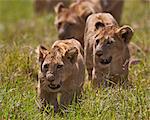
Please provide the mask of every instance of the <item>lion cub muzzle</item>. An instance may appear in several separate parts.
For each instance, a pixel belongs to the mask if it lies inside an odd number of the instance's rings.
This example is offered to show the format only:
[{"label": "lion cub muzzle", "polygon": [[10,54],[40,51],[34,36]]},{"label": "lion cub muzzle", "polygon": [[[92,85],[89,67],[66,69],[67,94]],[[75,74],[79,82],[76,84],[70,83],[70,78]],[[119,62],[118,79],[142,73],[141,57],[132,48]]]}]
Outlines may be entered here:
[{"label": "lion cub muzzle", "polygon": [[108,38],[104,40],[106,42],[102,43],[102,44],[101,46],[100,39],[97,39],[95,45],[96,43],[95,47],[96,46],[95,50],[96,49],[95,51],[96,57],[98,59],[98,63],[103,64],[101,65],[106,65],[110,64],[112,60],[112,56],[106,52],[109,51],[110,48],[108,47],[112,44],[113,40],[110,38]]},{"label": "lion cub muzzle", "polygon": [[46,74],[46,78],[49,83],[48,87],[53,90],[59,89],[61,86],[61,81],[56,81],[54,74],[47,72]]},{"label": "lion cub muzzle", "polygon": [[112,56],[106,57],[103,56],[103,52],[100,48],[100,50],[96,50],[96,55],[98,60],[99,58],[99,63],[103,65],[107,65],[111,63],[112,59]]},{"label": "lion cub muzzle", "polygon": [[64,39],[66,35],[65,30],[62,28],[60,28],[59,32],[58,30],[59,34],[58,35],[59,39]]}]

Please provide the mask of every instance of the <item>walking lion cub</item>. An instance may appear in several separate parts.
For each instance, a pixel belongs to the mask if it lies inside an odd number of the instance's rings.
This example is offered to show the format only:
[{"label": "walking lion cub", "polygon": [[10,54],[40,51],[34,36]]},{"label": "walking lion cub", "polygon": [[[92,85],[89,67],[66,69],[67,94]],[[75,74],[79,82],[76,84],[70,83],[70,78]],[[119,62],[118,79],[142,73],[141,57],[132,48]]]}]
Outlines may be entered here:
[{"label": "walking lion cub", "polygon": [[82,52],[83,52],[82,48],[79,42],[74,39],[69,39],[71,40],[59,40],[55,42],[50,50],[46,49],[45,47],[41,46],[39,48],[38,58],[40,67],[38,78],[38,95],[40,99],[42,106],[43,107],[44,107],[48,104],[50,104],[54,106],[54,111],[57,112],[59,107],[59,104],[57,98],[58,93],[60,93],[61,94],[60,99],[60,106],[66,106],[71,103],[74,97],[75,96],[79,96],[82,90],[82,89],[84,82],[84,70],[85,70],[84,66],[83,57],[81,53]]},{"label": "walking lion cub", "polygon": [[[128,80],[128,68],[130,57],[130,55],[128,45],[133,35],[133,31],[132,28],[126,25],[125,25],[121,27],[115,26],[109,26],[102,28],[98,31],[97,30],[94,36],[90,38],[89,42],[93,45],[93,51],[92,56],[93,56],[91,60],[93,61],[92,81],[94,86],[98,86],[98,88],[101,84],[106,85],[108,85],[105,83],[121,84],[126,83]],[[89,53],[85,54],[88,55],[88,54]]]}]

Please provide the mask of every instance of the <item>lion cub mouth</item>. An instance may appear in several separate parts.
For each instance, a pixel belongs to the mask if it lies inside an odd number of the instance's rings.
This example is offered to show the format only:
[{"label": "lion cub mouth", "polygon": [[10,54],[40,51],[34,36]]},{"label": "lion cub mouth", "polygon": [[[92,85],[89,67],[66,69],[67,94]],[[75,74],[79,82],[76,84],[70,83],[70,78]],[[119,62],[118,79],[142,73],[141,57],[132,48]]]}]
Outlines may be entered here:
[{"label": "lion cub mouth", "polygon": [[59,85],[55,85],[51,84],[47,86],[50,87],[48,88],[55,90],[60,88],[62,86],[58,84]]},{"label": "lion cub mouth", "polygon": [[100,63],[104,65],[110,64],[112,60],[112,59],[111,55],[109,58],[105,59],[100,59]]}]

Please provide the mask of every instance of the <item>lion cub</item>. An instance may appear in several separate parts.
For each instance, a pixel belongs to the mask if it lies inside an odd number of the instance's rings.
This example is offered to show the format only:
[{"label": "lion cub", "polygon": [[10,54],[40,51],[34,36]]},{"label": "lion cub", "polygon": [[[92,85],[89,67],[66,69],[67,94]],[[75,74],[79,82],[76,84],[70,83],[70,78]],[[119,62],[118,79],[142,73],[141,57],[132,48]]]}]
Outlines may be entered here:
[{"label": "lion cub", "polygon": [[58,93],[60,93],[61,94],[60,99],[60,105],[62,106],[66,106],[71,103],[75,95],[78,96],[80,95],[84,82],[84,66],[83,57],[81,53],[82,52],[82,48],[79,42],[74,39],[70,39],[68,40],[59,40],[54,43],[51,49],[52,50],[47,50],[45,47],[41,46],[39,48],[39,55],[38,59],[40,64],[40,69],[38,77],[38,96],[40,97],[41,103],[44,107],[48,104],[46,103],[53,105],[54,107],[54,111],[57,112],[58,110],[58,106],[59,106],[57,98]]},{"label": "lion cub", "polygon": [[63,3],[59,3],[55,8],[56,17],[55,19],[55,23],[58,31],[58,35],[59,39],[66,39],[73,38],[78,40],[81,44],[83,47],[84,42],[83,38],[84,34],[85,23],[88,16],[94,13],[101,12],[103,12],[102,11],[99,0],[80,0],[78,1],[73,3],[68,7],[70,8],[66,8]]},{"label": "lion cub", "polygon": [[96,32],[96,33],[93,38],[90,39],[90,41],[93,41],[93,71],[92,75],[93,85],[98,87],[102,84],[107,85],[105,84],[108,80],[108,83],[118,84],[122,84],[127,82],[128,78],[128,66],[130,57],[128,45],[133,35],[133,31],[131,27],[124,25],[123,27],[113,26],[111,26],[105,27]]},{"label": "lion cub", "polygon": [[95,34],[97,30],[98,31],[105,27],[110,26],[116,26],[120,27],[119,26],[117,22],[111,14],[107,13],[95,13],[97,14],[93,14],[89,16],[86,22],[86,24],[84,36],[84,57],[88,73],[88,79],[91,80],[92,78],[93,62],[92,58],[93,56],[93,42],[95,41],[91,40]]}]

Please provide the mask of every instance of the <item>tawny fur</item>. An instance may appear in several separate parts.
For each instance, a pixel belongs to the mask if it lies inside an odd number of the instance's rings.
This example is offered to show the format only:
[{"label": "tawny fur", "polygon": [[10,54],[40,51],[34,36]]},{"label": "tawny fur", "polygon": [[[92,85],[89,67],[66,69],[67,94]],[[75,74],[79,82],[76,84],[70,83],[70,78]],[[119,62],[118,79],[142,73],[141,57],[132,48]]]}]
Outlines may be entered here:
[{"label": "tawny fur", "polygon": [[113,16],[108,13],[96,13],[98,14],[94,14],[90,15],[86,22],[86,24],[84,36],[84,57],[86,65],[88,72],[89,80],[93,79],[92,78],[93,62],[93,47],[94,41],[91,40],[98,30],[103,28],[104,27],[110,26],[114,25],[119,27],[117,22],[116,21],[113,17]]},{"label": "tawny fur", "polygon": [[[83,51],[79,42],[74,39],[69,39],[71,40],[59,40],[55,42],[52,46],[51,50],[49,50],[43,49],[43,54],[47,54],[45,56],[43,55],[44,58],[39,59],[40,61],[40,66],[41,68],[39,73],[38,86],[38,95],[41,101],[41,103],[43,107],[47,105],[47,103],[53,105],[54,107],[55,112],[57,112],[59,107],[59,105],[61,106],[65,106],[65,107],[71,103],[74,97],[76,97],[80,96],[84,82],[84,65],[82,53]],[[58,93],[62,94],[61,95],[60,100],[60,104],[58,102],[57,97]],[[59,89],[52,89],[51,86],[58,86],[59,84]],[[44,69],[47,64],[46,68],[47,70]]]},{"label": "tawny fur", "polygon": [[[93,37],[96,33],[96,31],[98,31],[105,27],[112,26],[120,27],[119,26],[117,22],[114,18],[113,16],[108,13],[95,13],[97,14],[93,14],[89,16],[86,22],[86,24],[84,36],[84,57],[86,65],[88,71],[89,79],[90,81],[92,78],[93,62],[92,58],[93,56],[93,47],[94,41],[92,41],[90,40],[94,38]],[[130,62],[131,65],[136,63],[138,63],[141,61],[137,58],[136,54],[139,52],[143,53],[142,52],[141,48],[136,45],[135,43],[131,42],[128,44],[130,55],[135,59],[131,59]]]},{"label": "tawny fur", "polygon": [[124,0],[100,0],[102,8],[103,8],[103,12],[105,12],[109,13],[115,18],[118,23],[120,23],[122,15],[123,10]]},{"label": "tawny fur", "polygon": [[119,27],[117,26],[108,26],[106,27],[105,27],[96,32],[94,36],[90,38],[89,42],[93,42],[93,47],[92,45],[93,52],[92,56],[93,55],[92,59],[93,65],[92,82],[94,87],[100,87],[100,85],[106,85],[106,83],[121,84],[126,83],[128,80],[128,68],[130,57],[130,55],[128,45],[133,34],[133,29],[128,26]]},{"label": "tawny fur", "polygon": [[108,12],[114,15],[115,18],[118,22],[119,24],[122,12],[123,1],[117,1],[119,0],[113,1],[108,0],[107,3],[107,5],[103,3],[107,1],[100,0],[77,0],[79,1],[73,3],[68,7],[70,8],[64,7],[65,6],[61,3],[58,3],[56,7],[55,8],[56,17],[55,22],[58,32],[58,35],[59,39],[64,39],[73,38],[77,39],[80,42],[83,47],[84,45],[83,35],[84,36],[85,23],[89,15],[94,14],[92,13],[97,13]]},{"label": "tawny fur", "polygon": [[81,44],[83,47],[84,43],[83,39],[84,33],[85,23],[88,16],[91,14],[99,12],[102,12],[102,9],[99,3],[99,0],[82,0],[75,2],[70,5],[69,8],[63,7],[65,6],[61,3],[58,4],[55,8],[56,15],[55,22],[56,27],[57,27],[59,39],[63,39],[74,38],[78,40]]},{"label": "tawny fur", "polygon": [[[34,8],[36,13],[51,12],[55,11],[54,10],[54,6],[56,6],[59,2],[63,2],[63,3],[67,8],[71,3],[75,2],[90,1],[91,1],[96,5],[100,5],[103,11],[103,12],[107,12],[112,14],[119,24],[121,20],[122,11],[123,11],[124,0],[35,0],[34,3]],[[147,1],[149,0],[144,0]]]}]

